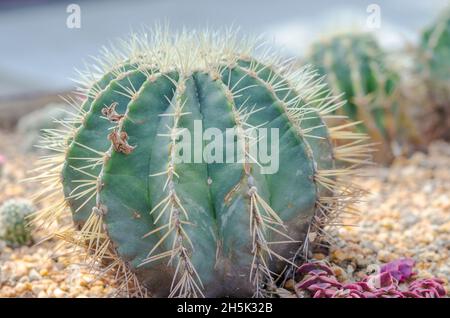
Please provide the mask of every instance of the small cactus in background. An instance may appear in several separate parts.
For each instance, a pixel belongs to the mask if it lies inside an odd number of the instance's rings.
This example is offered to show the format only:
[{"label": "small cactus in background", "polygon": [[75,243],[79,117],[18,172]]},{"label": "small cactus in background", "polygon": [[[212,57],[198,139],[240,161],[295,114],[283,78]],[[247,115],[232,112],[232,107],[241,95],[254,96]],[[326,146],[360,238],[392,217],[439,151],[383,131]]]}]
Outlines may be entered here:
[{"label": "small cactus in background", "polygon": [[418,61],[417,65],[418,77],[422,79],[426,89],[426,99],[422,102],[429,107],[434,116],[434,122],[431,123],[430,131],[426,132],[431,135],[429,139],[442,138],[450,141],[450,8],[441,14],[435,22],[423,32],[418,52]]},{"label": "small cactus in background", "polygon": [[[260,60],[252,57],[253,46],[238,40],[234,34],[183,33],[173,37],[158,31],[149,35],[132,37],[126,52],[113,60],[109,53],[104,72],[87,81],[85,87],[86,99],[79,107],[78,121],[65,124],[69,130],[61,136],[56,133],[46,139],[48,147],[60,149],[58,155],[42,158],[41,174],[34,178],[47,186],[36,196],[43,201],[54,203],[38,213],[37,226],[57,225],[50,229],[57,236],[77,245],[86,247],[96,264],[104,264],[120,281],[122,289],[140,297],[147,291],[156,296],[264,296],[266,290],[275,284],[272,274],[282,272],[286,266],[295,266],[296,256],[309,250],[308,243],[321,238],[328,221],[349,208],[358,199],[361,190],[342,178],[355,173],[354,167],[370,158],[362,133],[343,133],[347,126],[329,127],[324,120],[337,108],[334,97],[318,98],[323,88],[315,73],[309,69],[296,70],[268,52]],[[181,132],[187,131],[194,135],[200,121],[200,133],[211,127],[219,132],[218,139],[231,127],[244,144],[229,139],[215,151],[225,154],[230,147],[243,153],[243,162],[207,162],[193,158],[196,147],[185,162],[177,162]],[[248,143],[253,137],[249,134],[262,126],[279,131],[279,150],[272,154],[279,156],[279,168],[271,174],[264,174],[258,158],[250,158]],[[70,207],[70,216],[76,225],[75,230],[62,226],[67,215],[66,205]],[[274,135],[265,136],[270,147],[278,142]]]},{"label": "small cactus in background", "polygon": [[336,111],[336,115],[346,115],[353,120],[363,122],[356,127],[358,131],[367,132],[373,141],[379,144],[380,151],[374,155],[376,160],[387,163],[396,155],[399,142],[405,139],[419,144],[418,137],[410,119],[397,101],[398,75],[387,67],[384,54],[373,36],[369,34],[349,33],[344,33],[313,44],[311,51],[308,57],[308,61],[318,68],[321,75],[325,76],[326,80],[335,96],[340,96],[345,105]]},{"label": "small cactus in background", "polygon": [[0,239],[5,241],[9,245],[15,247],[25,245],[32,243],[32,236],[30,228],[28,226],[27,216],[28,217],[37,210],[30,201],[25,199],[11,199],[4,202],[0,207]]},{"label": "small cactus in background", "polygon": [[69,121],[71,116],[70,109],[66,104],[51,103],[41,109],[36,110],[22,117],[17,124],[17,132],[21,135],[23,140],[20,146],[22,150],[26,152],[35,151],[45,152],[52,151],[49,149],[43,149],[38,143],[42,135],[50,131],[63,128],[61,122],[62,120]]}]

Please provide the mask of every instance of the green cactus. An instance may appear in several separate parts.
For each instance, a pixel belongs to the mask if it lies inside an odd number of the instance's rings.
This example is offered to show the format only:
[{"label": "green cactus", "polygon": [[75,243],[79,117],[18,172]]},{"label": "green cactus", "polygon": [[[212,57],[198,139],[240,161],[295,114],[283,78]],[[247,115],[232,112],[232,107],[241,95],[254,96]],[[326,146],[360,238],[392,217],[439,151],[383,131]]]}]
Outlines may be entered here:
[{"label": "green cactus", "polygon": [[0,207],[0,239],[4,240],[9,245],[13,246],[13,247],[25,245],[32,243],[32,238],[31,231],[27,224],[28,224],[29,220],[25,219],[37,210],[30,201],[25,199],[11,199],[4,202]]},{"label": "green cactus", "polygon": [[371,139],[380,145],[377,160],[387,162],[391,160],[394,154],[392,148],[393,142],[399,142],[399,136],[405,135],[405,127],[408,127],[408,131],[411,135],[415,133],[405,112],[400,108],[397,97],[398,75],[386,66],[385,55],[372,35],[363,33],[342,33],[314,44],[308,57],[308,61],[319,68],[319,73],[325,77],[333,93],[338,97],[343,92],[342,99],[346,101],[344,105],[337,113],[346,115],[353,120],[361,121],[362,125],[356,127],[358,131],[367,132]]},{"label": "green cactus", "polygon": [[427,99],[423,102],[430,105],[431,111],[436,114],[435,118],[437,119],[433,126],[432,138],[437,138],[442,137],[450,141],[450,45],[450,8],[441,14],[435,22],[422,33],[419,49],[419,63],[417,65],[420,77],[424,82],[427,92]]},{"label": "green cactus", "polygon": [[[42,199],[57,198],[52,205],[39,213],[36,225],[56,224],[65,218],[65,204],[69,205],[77,229],[57,228],[55,235],[86,248],[96,262],[115,272],[125,291],[135,290],[130,294],[141,296],[147,291],[156,296],[262,296],[275,284],[273,274],[282,272],[286,266],[293,266],[300,251],[308,251],[308,244],[315,237],[322,238],[325,224],[343,211],[347,211],[360,192],[354,185],[341,181],[339,177],[354,173],[354,165],[367,160],[369,150],[362,134],[342,133],[343,127],[328,127],[324,120],[336,107],[335,99],[321,96],[322,86],[311,69],[295,70],[280,62],[269,53],[257,60],[251,57],[252,47],[245,40],[238,41],[235,34],[183,33],[173,37],[158,31],[151,36],[132,36],[124,63],[121,56],[108,64],[112,66],[85,85],[87,98],[80,108],[79,119],[60,140],[50,138],[49,145],[61,147],[61,155],[42,159],[43,172],[34,179],[50,185],[37,195]],[[237,138],[226,139],[217,151],[225,154],[231,147],[237,151],[229,162],[213,162],[195,158],[199,144],[182,148],[185,137],[182,132],[204,132],[214,127],[218,138],[225,136],[233,128]],[[256,128],[272,128],[279,133],[279,140],[270,133],[266,136],[269,146],[279,142],[279,169],[267,175],[265,162],[251,156],[249,149]],[[338,147],[332,147],[341,138],[351,141]],[[335,168],[337,161],[348,163],[351,167]],[[245,160],[237,162],[236,154],[240,152]],[[186,160],[178,162],[180,156]]]}]

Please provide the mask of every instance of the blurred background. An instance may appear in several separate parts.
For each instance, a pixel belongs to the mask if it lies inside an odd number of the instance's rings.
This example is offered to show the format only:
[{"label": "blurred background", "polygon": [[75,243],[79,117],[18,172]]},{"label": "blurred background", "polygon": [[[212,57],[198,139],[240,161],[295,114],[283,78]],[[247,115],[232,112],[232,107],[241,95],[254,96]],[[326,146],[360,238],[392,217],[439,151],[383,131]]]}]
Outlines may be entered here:
[{"label": "blurred background", "polygon": [[[449,1],[443,0],[416,1],[398,0],[363,1],[357,0],[336,1],[262,0],[229,0],[225,1],[193,0],[106,1],[102,0],[81,1],[73,2],[80,7],[80,28],[69,28],[66,23],[72,11],[66,12],[73,1],[31,0],[1,0],[0,5],[0,36],[2,40],[0,56],[0,123],[8,125],[22,114],[51,101],[58,101],[55,95],[70,91],[75,84],[69,79],[75,77],[74,67],[83,69],[83,63],[91,55],[96,55],[100,48],[119,38],[124,38],[133,30],[138,30],[144,25],[152,25],[158,21],[168,21],[175,30],[185,26],[192,28],[239,26],[244,33],[263,34],[276,45],[284,48],[286,54],[302,56],[310,43],[322,35],[337,28],[349,28],[375,33],[384,48],[396,49],[407,44],[416,42],[421,30],[434,19]],[[381,16],[380,28],[368,28],[366,21],[371,13],[366,11],[371,4],[379,5]]]}]

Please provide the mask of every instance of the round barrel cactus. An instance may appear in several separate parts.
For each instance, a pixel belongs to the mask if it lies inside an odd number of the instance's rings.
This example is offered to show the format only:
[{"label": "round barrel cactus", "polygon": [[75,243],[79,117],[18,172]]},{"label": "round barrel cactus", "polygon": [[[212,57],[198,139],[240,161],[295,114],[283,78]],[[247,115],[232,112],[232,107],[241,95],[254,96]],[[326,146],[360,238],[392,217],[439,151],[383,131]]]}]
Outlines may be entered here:
[{"label": "round barrel cactus", "polygon": [[0,207],[0,239],[4,240],[9,245],[13,246],[13,247],[30,244],[32,241],[31,229],[27,226],[28,221],[27,219],[32,213],[36,212],[36,209],[30,201],[25,199],[11,199],[4,202]]},{"label": "round barrel cactus", "polygon": [[389,162],[393,156],[393,142],[398,141],[400,136],[405,135],[405,131],[415,132],[410,127],[411,123],[397,101],[397,94],[398,78],[397,74],[387,67],[384,54],[374,37],[370,34],[362,33],[343,33],[313,44],[308,58],[310,63],[318,67],[320,74],[324,76],[332,91],[336,96],[340,96],[344,102],[344,106],[335,112],[339,115],[345,114],[353,120],[361,121],[363,123],[355,128],[359,131],[367,132],[374,142],[379,143],[378,161]]},{"label": "round barrel cactus", "polygon": [[[37,225],[50,227],[55,235],[86,249],[96,264],[115,273],[121,289],[132,296],[150,295],[175,297],[266,296],[273,290],[277,275],[297,266],[300,256],[306,256],[311,243],[323,244],[326,226],[342,212],[352,212],[360,190],[343,177],[355,172],[355,166],[367,161],[370,149],[365,143],[364,134],[345,131],[346,125],[329,128],[324,119],[337,108],[335,99],[323,95],[323,86],[313,70],[306,68],[296,70],[268,51],[255,59],[252,54],[254,46],[247,40],[238,40],[236,33],[208,33],[186,32],[172,36],[168,32],[154,31],[149,34],[132,36],[120,54],[106,53],[100,72],[84,84],[85,98],[79,108],[78,120],[68,124],[68,132],[49,131],[45,143],[54,150],[59,147],[61,155],[43,158],[35,179],[49,185],[36,196],[47,202],[47,207],[38,214]],[[72,229],[63,225],[68,211],[75,225]]]},{"label": "round barrel cactus", "polygon": [[426,87],[427,93],[427,99],[425,102],[431,106],[431,111],[435,113],[436,120],[433,124],[433,132],[430,133],[436,138],[442,137],[450,140],[450,57],[450,9],[448,9],[441,14],[437,20],[422,33],[419,49],[419,62],[417,67]]}]

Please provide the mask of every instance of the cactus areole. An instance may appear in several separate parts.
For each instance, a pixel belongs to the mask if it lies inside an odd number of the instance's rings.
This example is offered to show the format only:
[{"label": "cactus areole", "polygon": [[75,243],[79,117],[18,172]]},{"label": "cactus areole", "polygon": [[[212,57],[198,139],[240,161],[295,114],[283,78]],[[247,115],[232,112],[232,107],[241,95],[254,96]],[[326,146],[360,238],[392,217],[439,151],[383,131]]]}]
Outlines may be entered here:
[{"label": "cactus areole", "polygon": [[[354,172],[353,167],[366,159],[368,149],[359,134],[352,134],[343,127],[328,127],[323,120],[336,109],[335,99],[322,95],[323,85],[310,68],[296,70],[267,50],[260,59],[252,57],[253,46],[246,40],[238,40],[236,33],[206,33],[186,32],[173,36],[161,31],[153,31],[146,35],[133,36],[121,53],[106,52],[99,66],[103,73],[85,76],[85,99],[79,106],[73,103],[78,110],[77,120],[66,123],[68,134],[49,130],[43,143],[48,147],[61,150],[59,156],[42,158],[45,170],[37,180],[55,179],[40,195],[49,198],[63,196],[41,212],[37,219],[41,227],[54,223],[63,224],[69,209],[76,228],[47,226],[55,235],[84,248],[103,270],[115,273],[121,289],[132,296],[148,295],[166,297],[267,296],[276,284],[276,275],[292,265],[308,250],[308,243],[320,241],[325,224],[340,212],[351,209],[350,204],[356,200],[358,189],[339,178]],[[278,166],[269,172],[259,150],[254,157],[250,149],[254,143],[268,147],[272,159],[280,160]],[[196,157],[199,149],[210,155]],[[225,138],[231,128],[234,138]],[[348,142],[333,146],[338,139]],[[269,132],[265,135],[260,133],[264,127]],[[212,148],[208,141],[217,140]]]}]

